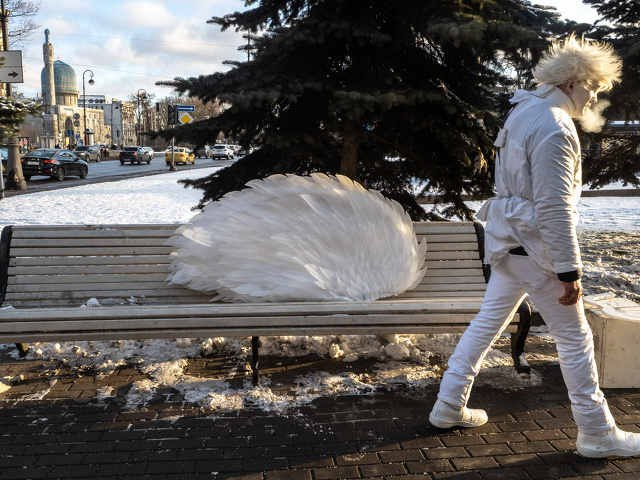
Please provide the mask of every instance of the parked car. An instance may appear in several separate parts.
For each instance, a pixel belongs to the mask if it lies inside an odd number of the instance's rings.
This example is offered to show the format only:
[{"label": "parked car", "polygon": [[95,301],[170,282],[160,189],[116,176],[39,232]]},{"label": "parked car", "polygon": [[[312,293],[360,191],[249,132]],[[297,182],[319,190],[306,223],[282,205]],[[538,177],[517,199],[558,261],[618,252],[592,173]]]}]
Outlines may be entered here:
[{"label": "parked car", "polygon": [[80,145],[75,147],[74,152],[77,156],[83,160],[88,163],[89,161],[94,160],[97,162],[101,162],[102,155],[101,151],[99,147],[94,145]]},{"label": "parked car", "polygon": [[211,156],[214,160],[222,158],[225,159],[233,159],[235,155],[234,151],[227,145],[219,144],[215,144],[212,149],[212,154]]},{"label": "parked car", "polygon": [[148,164],[150,164],[153,157],[153,153],[149,153],[148,147],[129,146],[125,146],[119,153],[119,160],[122,165],[127,162],[140,164],[144,161]]},{"label": "parked car", "polygon": [[42,148],[28,153],[21,158],[22,169],[25,180],[29,180],[33,176],[43,175],[51,177],[61,181],[67,176],[74,175],[84,179],[88,173],[88,164],[73,152],[65,149],[50,149]]},{"label": "parked car", "polygon": [[173,160],[174,164],[181,163],[186,165],[187,163],[195,164],[195,155],[189,148],[183,147],[175,147],[173,150],[170,146],[165,153],[165,161],[167,165],[171,165],[171,159],[173,154]]},{"label": "parked car", "polygon": [[205,145],[195,150],[195,156],[198,158],[211,158],[211,148],[207,145]]}]

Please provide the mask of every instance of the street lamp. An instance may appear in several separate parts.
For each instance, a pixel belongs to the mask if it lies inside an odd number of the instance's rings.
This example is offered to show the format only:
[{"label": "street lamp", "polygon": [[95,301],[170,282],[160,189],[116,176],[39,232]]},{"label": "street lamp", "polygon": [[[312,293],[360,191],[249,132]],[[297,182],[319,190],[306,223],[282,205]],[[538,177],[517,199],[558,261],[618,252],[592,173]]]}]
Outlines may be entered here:
[{"label": "street lamp", "polygon": [[86,118],[86,105],[85,82],[85,75],[88,71],[90,74],[90,78],[88,81],[89,85],[93,85],[96,83],[93,79],[94,73],[90,70],[85,70],[82,77],[83,79],[83,110],[84,132],[84,144],[86,145],[88,142]]},{"label": "street lamp", "polygon": [[[142,111],[140,107],[140,103],[141,99],[146,100],[147,96],[147,92],[142,88],[137,91],[138,111],[138,142],[137,142],[139,146],[143,146],[140,141],[140,137],[144,126],[144,116],[142,115]],[[139,92],[143,92],[142,94]],[[144,103],[143,106],[144,108]]]}]

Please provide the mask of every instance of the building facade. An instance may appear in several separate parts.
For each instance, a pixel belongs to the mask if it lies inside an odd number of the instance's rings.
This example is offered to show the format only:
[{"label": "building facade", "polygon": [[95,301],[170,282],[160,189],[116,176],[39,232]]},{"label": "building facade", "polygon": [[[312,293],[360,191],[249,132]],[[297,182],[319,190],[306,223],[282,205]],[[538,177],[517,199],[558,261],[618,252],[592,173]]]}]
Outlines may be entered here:
[{"label": "building facade", "polygon": [[[118,145],[135,143],[135,127],[133,117],[134,106],[129,102],[123,102],[100,95],[86,95],[86,100],[80,95],[76,73],[72,67],[59,60],[54,60],[54,49],[49,38],[49,30],[46,29],[43,47],[43,55],[44,67],[41,74],[41,99],[46,108],[44,113],[38,116],[29,116],[21,127],[21,136],[28,137],[31,145],[49,148],[72,148],[78,144],[95,144]],[[84,82],[82,86],[87,91]]]}]

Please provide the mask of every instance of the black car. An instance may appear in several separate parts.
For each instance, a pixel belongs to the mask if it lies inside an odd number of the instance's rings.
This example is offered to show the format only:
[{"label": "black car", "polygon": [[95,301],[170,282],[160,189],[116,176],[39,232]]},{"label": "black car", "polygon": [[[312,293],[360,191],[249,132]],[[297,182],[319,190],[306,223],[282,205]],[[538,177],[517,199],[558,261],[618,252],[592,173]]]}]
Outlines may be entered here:
[{"label": "black car", "polygon": [[209,146],[205,145],[195,150],[194,153],[197,158],[210,158],[211,156],[211,150]]},{"label": "black car", "polygon": [[29,180],[33,176],[42,175],[51,177],[61,181],[68,175],[77,176],[84,179],[88,173],[88,164],[73,153],[72,151],[64,149],[52,149],[45,148],[41,149],[37,149],[25,155],[21,158],[22,169],[25,180]]}]

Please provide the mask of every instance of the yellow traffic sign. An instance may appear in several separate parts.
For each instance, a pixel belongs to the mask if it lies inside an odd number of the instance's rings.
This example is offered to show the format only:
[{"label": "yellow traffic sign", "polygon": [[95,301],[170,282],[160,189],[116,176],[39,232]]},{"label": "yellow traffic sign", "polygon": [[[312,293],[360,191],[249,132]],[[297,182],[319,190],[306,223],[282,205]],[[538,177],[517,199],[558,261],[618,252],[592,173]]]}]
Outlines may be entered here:
[{"label": "yellow traffic sign", "polygon": [[184,124],[188,124],[192,122],[193,121],[193,117],[187,112],[179,112],[179,119],[180,123]]}]

